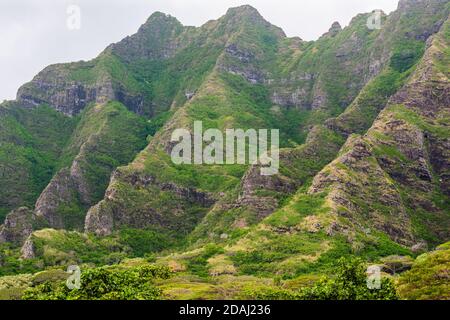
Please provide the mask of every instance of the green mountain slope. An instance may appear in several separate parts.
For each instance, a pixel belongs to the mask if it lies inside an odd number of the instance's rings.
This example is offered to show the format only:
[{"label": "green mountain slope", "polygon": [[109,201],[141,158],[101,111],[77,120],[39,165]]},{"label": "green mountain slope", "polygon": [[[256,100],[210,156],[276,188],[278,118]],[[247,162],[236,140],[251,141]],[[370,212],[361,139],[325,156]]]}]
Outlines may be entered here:
[{"label": "green mountain slope", "polygon": [[[445,13],[436,15],[430,20],[429,6],[419,3],[420,7],[428,13],[420,14],[419,8],[403,8],[386,19],[386,30],[372,31],[365,26],[368,15],[361,15],[354,19],[348,28],[327,34],[315,43],[306,44],[300,41],[286,38],[261,18],[257,12],[246,7],[240,10],[243,31],[231,34],[225,51],[219,58],[214,68],[194,97],[179,109],[168,123],[155,137],[145,152],[140,155],[127,170],[133,174],[139,174],[143,180],[156,180],[160,183],[167,181],[177,186],[193,188],[199,192],[212,192],[213,201],[217,194],[230,190],[224,201],[219,201],[195,232],[194,237],[206,239],[201,229],[207,230],[211,237],[214,225],[219,225],[214,236],[219,237],[234,224],[251,225],[271,213],[277,207],[277,198],[284,198],[310,179],[336,156],[349,133],[366,130],[389,99],[405,82],[423,53],[424,39],[419,40],[424,31],[423,25],[428,23],[431,30],[445,17]],[[304,131],[312,125],[324,124],[311,131],[305,145],[282,152],[282,175],[265,180],[249,171],[243,178],[243,182],[230,185],[227,169],[209,167],[207,174],[215,179],[226,179],[222,183],[214,184],[215,191],[208,185],[209,177],[204,176],[204,167],[189,166],[187,172],[178,166],[178,173],[170,174],[172,165],[164,152],[170,150],[170,134],[176,128],[190,128],[195,120],[203,120],[205,128],[261,128],[280,127],[284,148],[306,141]],[[131,198],[126,193],[122,196],[114,190],[117,183],[129,193],[137,187],[114,180],[111,187],[114,197],[110,197],[92,210],[95,219],[86,221],[88,230],[96,232],[96,224],[107,234],[113,230],[104,230],[106,224],[112,229],[115,211],[121,216],[116,219],[135,217],[133,223],[155,225],[154,221],[146,216],[147,209],[134,202],[125,204],[126,209],[111,209],[110,205],[115,206]],[[301,97],[310,97],[309,101],[285,101],[277,91],[281,83],[285,89],[291,86],[302,92]],[[294,42],[299,46],[290,58],[286,52],[286,44]],[[218,21],[233,24],[235,12],[231,11]],[[396,62],[400,54],[408,54],[409,59],[406,65],[398,66]],[[164,205],[159,204],[151,207],[155,214],[165,216],[170,213],[157,212]],[[412,13],[421,23],[412,25],[408,22]],[[373,70],[375,64],[378,69],[371,82],[368,70]],[[342,112],[349,103],[348,109],[338,118],[326,120],[331,116]],[[283,69],[279,66],[290,59],[296,60]],[[171,208],[176,204],[172,199],[164,207]],[[435,6],[445,8],[445,3],[436,1]],[[267,42],[269,38],[273,39],[269,51]],[[255,188],[260,190],[265,197],[258,196]],[[246,25],[246,19],[251,19],[252,25]],[[354,124],[355,118],[364,123]],[[151,198],[147,197],[145,203],[152,202]],[[236,75],[243,77],[247,82],[240,80]],[[291,90],[293,97],[298,91]],[[398,33],[391,33],[394,28]]]},{"label": "green mountain slope", "polygon": [[40,196],[36,203],[35,210],[36,217],[43,217],[48,225],[55,228],[78,229],[83,229],[85,214],[88,207],[102,198],[109,182],[109,178],[113,170],[119,166],[127,163],[133,159],[137,152],[145,146],[148,128],[144,119],[129,111],[121,104],[117,102],[110,102],[105,104],[91,105],[81,112],[78,124],[61,156],[59,164],[60,169]]},{"label": "green mountain slope", "polygon": [[[0,105],[0,218],[7,216],[0,230],[0,274],[33,273],[44,268],[74,264],[99,266],[122,262],[145,267],[149,262],[168,266],[175,274],[156,283],[165,298],[292,298],[319,297],[330,287],[337,288],[351,270],[357,273],[369,263],[388,264],[398,256],[416,256],[449,240],[450,225],[449,48],[449,1],[440,0],[401,0],[397,10],[382,17],[382,28],[373,30],[366,26],[371,13],[358,15],[343,29],[337,22],[316,42],[287,37],[282,30],[266,21],[252,6],[231,8],[224,16],[199,27],[186,27],[174,18],[159,12],[153,14],[137,33],[109,47],[92,61],[50,66],[18,90],[17,101]],[[259,165],[176,165],[170,160],[172,131],[181,127],[193,131],[194,121],[202,121],[204,129],[280,129],[280,171],[274,176],[261,176]],[[401,298],[424,298],[428,291],[411,287],[410,280],[420,272],[417,266],[406,278],[385,277],[386,291],[374,298],[396,298],[394,283]],[[38,296],[42,287],[21,283],[20,290],[31,287]],[[340,276],[332,278],[340,257],[349,258],[339,262]],[[439,288],[431,297],[443,297]]]},{"label": "green mountain slope", "polygon": [[64,116],[48,106],[43,105],[34,109],[27,109],[14,102],[9,102],[0,105],[0,190],[0,220],[2,221],[8,212],[21,206],[33,206],[39,195],[54,175],[61,152],[68,140],[77,120]]}]

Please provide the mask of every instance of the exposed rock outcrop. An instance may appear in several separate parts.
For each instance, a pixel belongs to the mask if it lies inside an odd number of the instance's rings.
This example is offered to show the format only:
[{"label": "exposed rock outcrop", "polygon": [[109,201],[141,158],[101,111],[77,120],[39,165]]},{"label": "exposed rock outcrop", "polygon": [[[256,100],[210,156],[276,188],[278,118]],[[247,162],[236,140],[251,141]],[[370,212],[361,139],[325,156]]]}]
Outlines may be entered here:
[{"label": "exposed rock outcrop", "polygon": [[341,30],[342,32],[342,28],[339,22],[337,22],[337,21],[333,23],[328,32],[323,35],[323,37],[335,37]]},{"label": "exposed rock outcrop", "polygon": [[77,187],[68,169],[63,169],[59,172],[58,172],[37,200],[35,208],[35,213],[36,217],[45,219],[50,227],[58,229],[64,228],[64,223],[63,219],[58,212],[58,208],[65,203],[69,203],[75,200],[76,198]]},{"label": "exposed rock outcrop", "polygon": [[33,226],[32,211],[26,207],[22,207],[13,211],[7,215],[3,225],[0,226],[0,243],[5,242],[11,243],[15,245],[21,245],[29,237],[33,230]]},{"label": "exposed rock outcrop", "polygon": [[[341,155],[314,178],[309,193],[329,192],[327,198],[330,202],[335,213],[350,221],[356,229],[368,224],[389,235],[392,239],[417,251],[419,247],[417,243],[426,243],[420,238],[422,234],[417,231],[419,227],[441,240],[449,239],[450,218],[440,199],[446,199],[442,192],[447,194],[449,158],[439,156],[439,161],[434,160],[432,155],[437,152],[441,155],[449,140],[448,127],[438,120],[448,116],[450,103],[449,99],[450,83],[448,77],[439,66],[444,54],[442,50],[450,45],[443,34],[448,28],[448,21],[442,31],[436,35],[419,65],[406,86],[391,98],[388,105],[378,117],[367,134],[363,136],[351,136],[341,151]],[[427,217],[420,216],[422,212],[427,212]],[[438,173],[439,181],[434,177]]]},{"label": "exposed rock outcrop", "polygon": [[35,216],[45,219],[47,226],[57,229],[65,228],[74,229],[83,229],[85,212],[103,197],[108,182],[115,165],[125,165],[145,146],[147,133],[145,128],[146,124],[144,120],[129,111],[121,104],[117,102],[109,103],[91,106],[84,112],[70,145],[65,152],[72,160],[67,167],[60,170],[53,178],[37,200],[35,207]]},{"label": "exposed rock outcrop", "polygon": [[178,36],[186,29],[176,19],[161,13],[154,13],[136,34],[108,47],[105,51],[96,58],[88,62],[80,62],[68,64],[58,64],[47,67],[30,82],[18,89],[17,100],[22,103],[31,107],[42,104],[48,104],[64,114],[71,116],[77,115],[87,106],[92,103],[100,104],[114,100],[121,102],[130,110],[140,115],[150,116],[154,114],[154,106],[143,88],[131,86],[137,82],[127,70],[126,63],[137,60],[162,60],[170,58],[180,45]]},{"label": "exposed rock outcrop", "polygon": [[353,228],[361,231],[368,227],[373,227],[389,235],[393,240],[406,245],[414,243],[411,222],[395,185],[391,182],[377,162],[372,149],[370,145],[359,137],[352,137],[343,148],[349,151],[334,161],[315,177],[309,193],[319,193],[330,190],[327,198],[335,214],[349,221]]},{"label": "exposed rock outcrop", "polygon": [[[191,221],[201,218],[193,216],[189,209],[197,207],[197,211],[203,211],[212,206],[216,200],[209,195],[191,188],[182,187],[170,182],[161,182],[150,176],[138,172],[128,173],[117,170],[112,176],[110,185],[105,195],[105,199],[90,209],[86,217],[85,226],[85,231],[94,233],[103,236],[111,234],[115,228],[125,226],[139,228],[153,227],[176,230],[186,232],[185,228],[189,228]],[[174,199],[170,201],[165,201],[161,208],[158,197],[154,198],[156,193],[162,197]],[[121,189],[122,184],[129,186],[130,190],[124,193]],[[137,197],[142,197],[139,201],[129,202],[129,198],[137,200]]]},{"label": "exposed rock outcrop", "polygon": [[25,105],[34,106],[42,104],[47,104],[53,107],[57,110],[67,115],[72,116],[79,114],[83,109],[91,103],[103,103],[114,100],[119,101],[125,105],[132,111],[138,114],[145,114],[149,112],[143,95],[130,93],[127,89],[122,87],[118,84],[113,83],[114,79],[108,75],[103,78],[91,83],[84,81],[79,81],[71,79],[70,69],[66,70],[68,67],[64,65],[54,65],[46,68],[34,78],[31,82],[26,84],[19,89],[17,95],[17,100]]},{"label": "exposed rock outcrop", "polygon": [[175,18],[160,12],[154,12],[149,18],[139,29],[137,33],[124,39],[118,43],[110,46],[113,52],[122,58],[124,61],[129,62],[146,59],[151,60],[164,60],[173,56],[182,45],[179,40],[178,36],[187,29]]},{"label": "exposed rock outcrop", "polygon": [[21,258],[26,260],[35,258],[36,256],[36,249],[32,239],[32,236],[30,235],[23,245],[21,249]]}]

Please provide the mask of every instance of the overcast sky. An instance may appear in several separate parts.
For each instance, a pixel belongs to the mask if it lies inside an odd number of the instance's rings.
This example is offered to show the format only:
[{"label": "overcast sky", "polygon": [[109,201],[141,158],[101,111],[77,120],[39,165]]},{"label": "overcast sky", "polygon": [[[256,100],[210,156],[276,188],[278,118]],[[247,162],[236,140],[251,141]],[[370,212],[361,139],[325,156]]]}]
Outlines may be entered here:
[{"label": "overcast sky", "polygon": [[[299,36],[306,40],[314,40],[327,31],[334,21],[339,21],[343,26],[348,24],[351,18],[359,13],[380,9],[388,13],[396,9],[398,0],[0,0],[0,102],[4,99],[14,99],[19,86],[28,81],[47,65],[54,63],[87,60],[95,57],[108,45],[136,32],[140,25],[155,11],[162,11],[178,18],[183,24],[199,26],[211,19],[216,19],[224,14],[228,8],[244,4],[249,4],[257,8],[264,17],[272,23],[284,29],[288,36]],[[81,11],[81,29],[71,31],[67,26],[68,15],[67,10],[72,5],[77,5]]]}]

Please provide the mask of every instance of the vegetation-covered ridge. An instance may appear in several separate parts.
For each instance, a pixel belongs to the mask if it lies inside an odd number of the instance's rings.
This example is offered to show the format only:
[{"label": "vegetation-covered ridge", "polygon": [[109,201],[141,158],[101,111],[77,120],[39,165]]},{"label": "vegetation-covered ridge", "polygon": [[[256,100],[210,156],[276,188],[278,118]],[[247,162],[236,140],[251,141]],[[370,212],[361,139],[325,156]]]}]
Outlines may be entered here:
[{"label": "vegetation-covered ridge", "polygon": [[[401,0],[397,10],[382,17],[382,28],[372,30],[366,26],[371,13],[357,15],[344,29],[337,22],[316,42],[287,37],[282,30],[268,22],[251,5],[231,9],[222,17],[199,27],[186,27],[169,14],[154,13],[137,33],[109,47],[92,61],[49,66],[18,90],[17,100],[0,104],[0,224],[0,299],[433,299],[448,299],[448,243],[450,236],[450,99],[449,2],[444,0]],[[171,133],[178,128],[192,129],[194,121],[202,121],[204,128],[280,129],[280,169],[277,175],[261,177],[258,165],[175,165],[171,160]],[[366,268],[375,264],[382,269],[381,290],[370,290],[366,284]],[[78,264],[82,270],[82,287],[76,290],[68,290],[66,267]]]}]

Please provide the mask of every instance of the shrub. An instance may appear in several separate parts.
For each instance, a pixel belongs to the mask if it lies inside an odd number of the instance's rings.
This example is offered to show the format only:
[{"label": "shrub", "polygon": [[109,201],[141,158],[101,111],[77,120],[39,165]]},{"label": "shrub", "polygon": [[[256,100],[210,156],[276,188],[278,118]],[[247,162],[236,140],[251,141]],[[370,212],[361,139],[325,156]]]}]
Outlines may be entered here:
[{"label": "shrub", "polygon": [[161,290],[152,285],[155,278],[167,279],[170,275],[169,269],[165,267],[155,266],[142,266],[124,270],[116,270],[109,268],[97,268],[84,271],[81,276],[81,285],[80,289],[69,290],[64,281],[56,284],[49,282],[44,283],[26,290],[22,298],[26,300],[155,300],[161,297]]},{"label": "shrub", "polygon": [[386,278],[382,278],[381,285],[381,289],[369,289],[367,286],[367,277],[365,265],[361,259],[357,258],[342,258],[337,262],[336,274],[336,278],[324,278],[312,287],[306,288],[301,291],[302,295],[302,299],[313,300],[394,300],[398,299],[395,287],[390,279]]},{"label": "shrub", "polygon": [[437,250],[419,256],[414,263],[411,270],[404,273],[398,280],[398,291],[401,298],[409,300],[450,300],[450,275],[449,271],[450,267],[450,242],[449,242],[437,248]]}]

